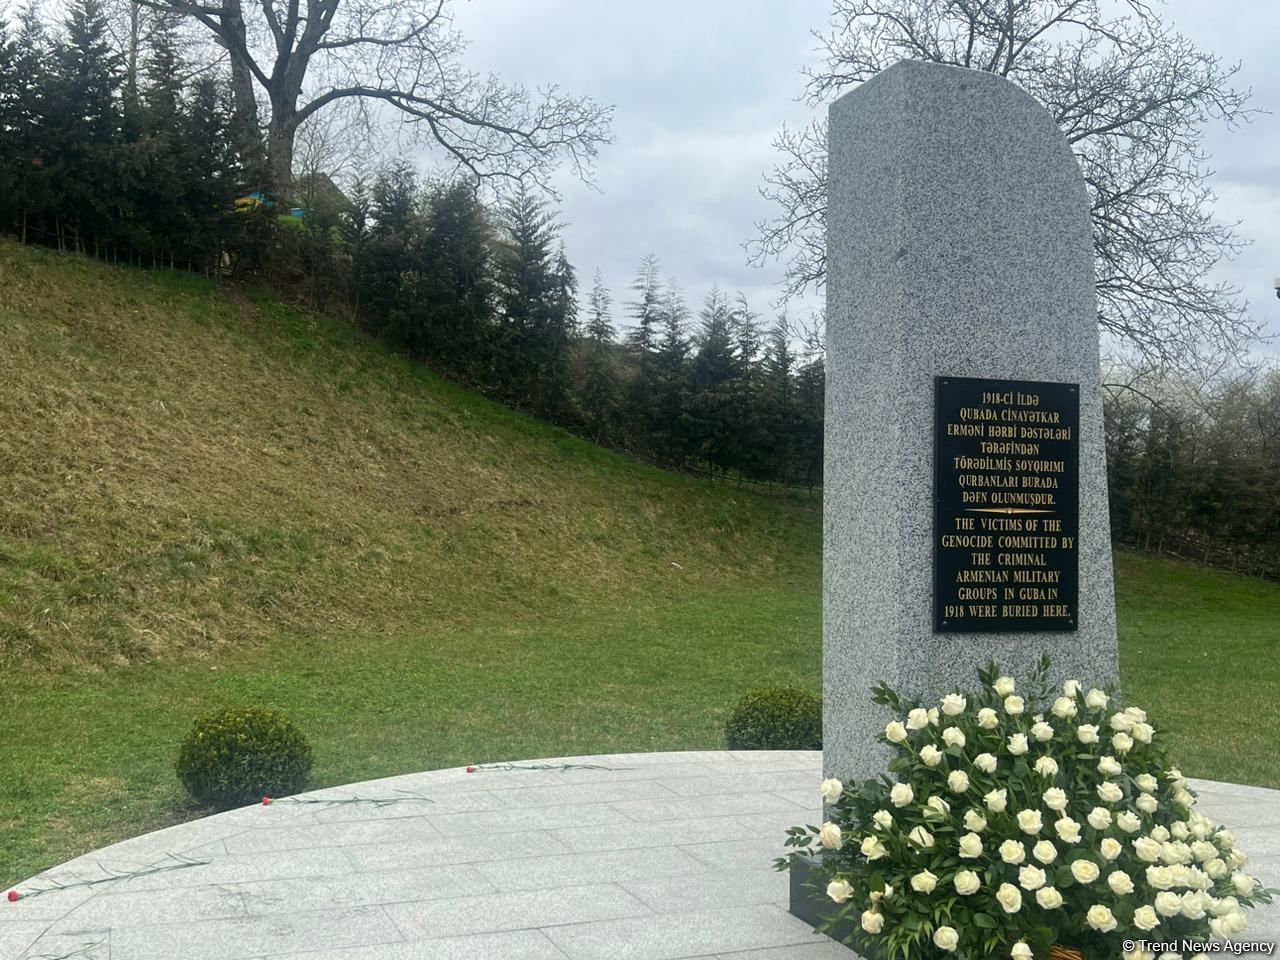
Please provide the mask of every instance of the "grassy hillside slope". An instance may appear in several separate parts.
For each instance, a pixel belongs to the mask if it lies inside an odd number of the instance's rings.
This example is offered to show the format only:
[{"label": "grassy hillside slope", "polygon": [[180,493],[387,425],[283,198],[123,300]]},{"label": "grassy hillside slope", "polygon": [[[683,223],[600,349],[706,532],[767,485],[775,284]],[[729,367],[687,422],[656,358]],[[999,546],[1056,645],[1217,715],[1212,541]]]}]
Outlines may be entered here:
[{"label": "grassy hillside slope", "polygon": [[[613,455],[489,403],[393,357],[343,324],[176,275],[114,268],[0,242],[0,719],[0,887],[83,851],[202,813],[185,802],[171,765],[193,717],[221,705],[255,702],[280,707],[308,731],[316,750],[313,784],[325,785],[453,764],[584,752],[719,747],[724,714],[743,691],[766,680],[820,686],[820,530],[818,502],[665,474]],[[1280,667],[1273,653],[1280,621],[1280,588],[1196,568],[1121,555],[1117,565],[1125,685],[1168,729],[1187,773],[1280,786],[1271,746],[1280,726],[1269,706],[1280,696]]]}]

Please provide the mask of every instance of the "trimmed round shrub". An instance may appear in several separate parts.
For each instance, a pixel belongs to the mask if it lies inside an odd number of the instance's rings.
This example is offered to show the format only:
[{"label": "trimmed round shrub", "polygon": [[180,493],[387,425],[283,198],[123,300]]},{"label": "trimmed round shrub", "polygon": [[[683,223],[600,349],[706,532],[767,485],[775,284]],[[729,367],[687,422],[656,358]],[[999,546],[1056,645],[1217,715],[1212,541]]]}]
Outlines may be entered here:
[{"label": "trimmed round shrub", "polygon": [[751,691],[740,700],[730,715],[725,731],[727,747],[734,750],[770,749],[809,750],[822,748],[822,700],[818,695],[798,687],[775,686]]},{"label": "trimmed round shrub", "polygon": [[266,796],[287,796],[300,792],[307,784],[313,757],[311,748],[304,734],[284,715],[270,709],[254,707],[235,707],[214,712],[198,719],[180,747],[176,768],[179,777],[193,798],[202,804],[226,807],[242,805]]}]

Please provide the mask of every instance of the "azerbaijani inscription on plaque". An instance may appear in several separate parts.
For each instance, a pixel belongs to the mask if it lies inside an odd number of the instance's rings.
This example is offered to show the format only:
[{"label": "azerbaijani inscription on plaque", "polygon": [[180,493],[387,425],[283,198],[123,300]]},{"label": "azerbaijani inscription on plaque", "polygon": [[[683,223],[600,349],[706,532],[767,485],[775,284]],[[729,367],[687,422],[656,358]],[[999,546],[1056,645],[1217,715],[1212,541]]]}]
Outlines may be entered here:
[{"label": "azerbaijani inscription on plaque", "polygon": [[1079,493],[1079,387],[1073,384],[950,377],[937,377],[936,382],[934,628],[936,632],[1022,632],[1077,630]]}]

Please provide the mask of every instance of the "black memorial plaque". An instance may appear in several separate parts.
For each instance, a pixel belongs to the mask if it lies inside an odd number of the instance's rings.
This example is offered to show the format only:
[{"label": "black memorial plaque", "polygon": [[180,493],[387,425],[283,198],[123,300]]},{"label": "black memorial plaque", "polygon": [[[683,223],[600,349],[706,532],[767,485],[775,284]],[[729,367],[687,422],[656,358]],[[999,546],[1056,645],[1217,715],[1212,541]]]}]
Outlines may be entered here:
[{"label": "black memorial plaque", "polygon": [[1078,628],[1079,427],[1079,387],[1074,384],[938,376],[936,380],[934,626],[936,632],[1027,632],[1072,631]]}]

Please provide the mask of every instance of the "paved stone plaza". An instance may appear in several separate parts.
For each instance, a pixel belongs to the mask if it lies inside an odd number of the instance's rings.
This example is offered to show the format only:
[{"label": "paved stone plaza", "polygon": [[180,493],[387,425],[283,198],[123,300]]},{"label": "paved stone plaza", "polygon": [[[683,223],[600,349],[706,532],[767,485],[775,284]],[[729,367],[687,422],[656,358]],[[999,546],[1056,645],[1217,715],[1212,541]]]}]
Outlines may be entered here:
[{"label": "paved stone plaza", "polygon": [[[136,838],[75,860],[17,886],[23,893],[147,867],[175,854],[205,860],[208,864],[0,902],[0,960],[278,960],[658,960],[704,956],[740,960],[841,960],[850,954],[786,913],[787,876],[770,870],[786,828],[820,818],[821,752],[686,752],[525,761],[512,770],[440,770],[307,793],[305,800],[406,798],[394,804],[276,802],[237,810]],[[1251,859],[1245,869],[1272,886],[1280,884],[1280,791],[1194,781],[1204,811],[1231,826]],[[1280,938],[1280,904],[1252,913],[1244,941]],[[526,769],[540,765],[591,765],[605,769]]]}]

